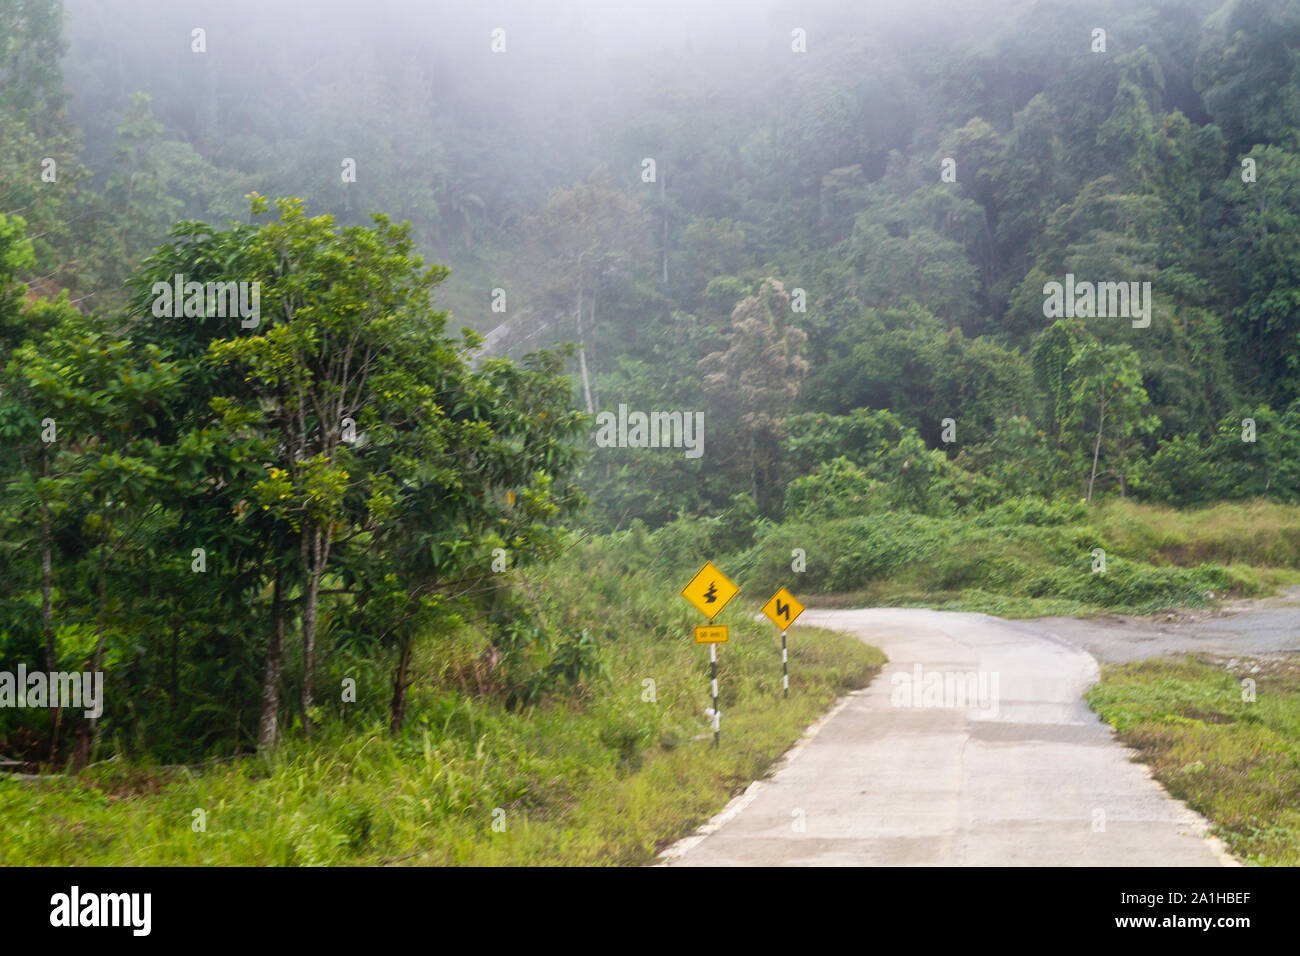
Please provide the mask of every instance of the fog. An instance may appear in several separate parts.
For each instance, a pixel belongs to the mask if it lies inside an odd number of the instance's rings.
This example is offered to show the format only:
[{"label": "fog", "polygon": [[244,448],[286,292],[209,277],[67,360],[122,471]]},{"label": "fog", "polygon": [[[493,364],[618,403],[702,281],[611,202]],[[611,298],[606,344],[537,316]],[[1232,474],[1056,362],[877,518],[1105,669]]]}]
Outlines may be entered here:
[{"label": "fog", "polygon": [[[148,150],[185,204],[178,214],[217,222],[245,216],[245,193],[304,197],[311,208],[361,223],[373,211],[412,221],[421,249],[453,269],[443,297],[469,324],[486,329],[497,324],[479,313],[485,284],[500,281],[510,256],[488,247],[513,244],[508,233],[544,204],[548,195],[606,167],[623,185],[635,188],[642,158],[654,157],[669,184],[692,183],[691,212],[736,217],[709,180],[721,166],[772,171],[771,196],[817,188],[811,173],[862,162],[870,180],[883,175],[890,149],[933,149],[935,133],[913,130],[914,104],[928,97],[943,111],[942,75],[927,66],[955,48],[988,52],[1021,40],[1002,31],[1008,10],[1038,12],[1039,3],[995,0],[979,3],[738,0],[613,3],[597,0],[467,3],[382,0],[366,3],[308,0],[204,2],[68,0],[64,65],[71,118],[82,130],[86,162],[102,183],[123,170],[121,126],[134,93],[145,93],[161,131],[135,124],[131,150]],[[1040,83],[1056,55],[1047,44],[1038,45],[1044,68],[1000,107],[1005,121]],[[806,176],[787,182],[771,163],[806,150],[823,158],[802,157]],[[1068,4],[1049,4],[1052,30],[1087,26]],[[849,121],[825,114],[838,89],[863,105]],[[343,189],[338,170],[343,159],[356,161],[356,182]],[[798,41],[809,55],[791,55]],[[994,80],[1014,87],[1015,75]]]}]

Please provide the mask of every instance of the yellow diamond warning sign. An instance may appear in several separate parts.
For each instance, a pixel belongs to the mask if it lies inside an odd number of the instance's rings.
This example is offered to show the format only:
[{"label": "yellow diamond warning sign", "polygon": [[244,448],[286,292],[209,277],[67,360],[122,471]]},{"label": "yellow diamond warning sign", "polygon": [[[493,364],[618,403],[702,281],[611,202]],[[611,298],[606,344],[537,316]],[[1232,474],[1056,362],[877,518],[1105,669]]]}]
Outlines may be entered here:
[{"label": "yellow diamond warning sign", "polygon": [[712,621],[722,609],[735,595],[740,589],[710,562],[706,563],[680,593],[683,597]]},{"label": "yellow diamond warning sign", "polygon": [[696,626],[694,630],[695,643],[715,643],[728,642],[728,627],[724,625],[720,626]]},{"label": "yellow diamond warning sign", "polygon": [[791,594],[782,586],[762,609],[763,613],[779,628],[784,632],[806,608]]}]

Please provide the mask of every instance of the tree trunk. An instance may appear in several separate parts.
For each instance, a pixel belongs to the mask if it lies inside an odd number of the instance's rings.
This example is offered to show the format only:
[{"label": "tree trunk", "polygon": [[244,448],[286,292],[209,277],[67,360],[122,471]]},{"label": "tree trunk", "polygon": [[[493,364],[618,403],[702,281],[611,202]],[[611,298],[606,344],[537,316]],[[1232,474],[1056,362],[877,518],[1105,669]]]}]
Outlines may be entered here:
[{"label": "tree trunk", "polygon": [[593,370],[591,374],[591,386],[593,405],[593,409],[600,407],[598,380],[594,372],[594,365],[597,354],[595,337],[596,319],[596,294],[593,295],[590,311],[590,324],[588,329],[591,340]]},{"label": "tree trunk", "polygon": [[48,505],[42,500],[41,548],[42,598],[42,620],[45,642],[45,654],[47,671],[53,673],[56,669],[56,650],[52,614],[52,557],[51,534]]},{"label": "tree trunk", "polygon": [[[98,605],[96,619],[97,640],[91,667],[92,675],[101,672],[105,639],[106,595],[106,565],[107,561],[106,544],[101,543],[97,572]],[[93,750],[98,746],[100,730],[98,718],[92,717],[87,719],[83,717],[79,724],[72,762],[72,772],[77,773],[89,764]]]},{"label": "tree trunk", "polygon": [[577,329],[579,349],[578,354],[581,379],[582,379],[586,408],[589,415],[594,414],[594,409],[588,372],[582,322],[583,308],[583,284],[581,272],[581,266],[579,266],[579,284],[577,310]]},{"label": "tree trunk", "polygon": [[413,639],[409,636],[399,638],[399,657],[393,681],[393,692],[391,700],[390,731],[395,735],[401,731],[403,724],[407,698],[407,691],[411,682],[406,677],[409,666]]},{"label": "tree trunk", "polygon": [[305,584],[303,612],[304,678],[302,697],[304,732],[310,737],[311,732],[310,709],[313,705],[313,679],[315,663],[315,647],[319,586],[328,557],[330,543],[328,530],[313,522],[303,529],[302,547]]},{"label": "tree trunk", "polygon": [[1102,438],[1102,431],[1104,423],[1104,403],[1099,416],[1099,426],[1094,451],[1093,463],[1088,486],[1087,499],[1087,503],[1091,503],[1098,462],[1099,450]]},{"label": "tree trunk", "polygon": [[275,577],[272,606],[273,625],[268,650],[264,680],[259,738],[259,749],[265,754],[274,750],[279,739],[278,714],[282,662],[284,627],[283,588],[283,572],[278,570]]},{"label": "tree trunk", "polygon": [[[45,643],[45,658],[47,673],[52,675],[56,669],[56,650],[52,616],[52,555],[51,534],[48,504],[42,499],[41,550],[42,624]],[[53,709],[51,716],[50,742],[48,752],[48,759],[52,765],[57,757],[58,738],[61,727],[61,706]]]}]

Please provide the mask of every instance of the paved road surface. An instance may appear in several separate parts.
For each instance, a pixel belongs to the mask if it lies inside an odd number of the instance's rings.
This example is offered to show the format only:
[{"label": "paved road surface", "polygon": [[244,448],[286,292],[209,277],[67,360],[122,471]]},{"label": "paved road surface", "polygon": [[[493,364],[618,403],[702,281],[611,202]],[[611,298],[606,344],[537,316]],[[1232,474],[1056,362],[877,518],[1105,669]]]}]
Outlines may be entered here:
[{"label": "paved road surface", "polygon": [[[849,631],[882,648],[891,660],[868,688],[851,694],[782,762],[771,777],[754,785],[699,834],[670,847],[661,860],[672,865],[1218,865],[1230,861],[1217,841],[1205,839],[1205,820],[1168,796],[1083,702],[1080,695],[1097,679],[1098,665],[1089,653],[1031,622],[1008,622],[984,615],[911,609],[807,611],[799,623]],[[910,707],[904,692],[920,684]]]},{"label": "paved road surface", "polygon": [[1291,588],[1279,596],[1262,599],[1235,601],[1216,611],[1185,611],[1142,617],[1111,615],[1093,619],[1045,618],[1024,622],[1033,630],[1057,637],[1086,650],[1100,660],[1122,662],[1164,655],[1199,654],[1228,658],[1237,657],[1266,658],[1275,655],[1300,653],[1300,588]]}]

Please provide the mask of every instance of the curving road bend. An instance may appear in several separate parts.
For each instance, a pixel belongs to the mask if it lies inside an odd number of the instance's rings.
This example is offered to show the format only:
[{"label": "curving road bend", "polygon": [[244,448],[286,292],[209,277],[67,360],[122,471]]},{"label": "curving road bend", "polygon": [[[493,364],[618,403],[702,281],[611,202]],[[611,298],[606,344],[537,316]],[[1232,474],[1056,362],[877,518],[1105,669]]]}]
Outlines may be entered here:
[{"label": "curving road bend", "polygon": [[799,622],[849,632],[883,649],[890,661],[869,687],[847,696],[786,755],[767,779],[755,783],[708,825],[665,851],[659,861],[667,865],[1028,865],[1210,866],[1234,863],[1217,840],[1208,837],[1205,820],[1169,796],[1081,699],[1099,673],[1092,654],[1034,622],[1008,622],[985,615],[913,609],[808,610]]}]

